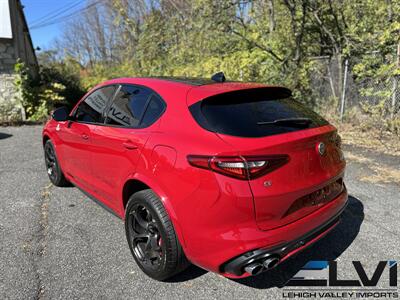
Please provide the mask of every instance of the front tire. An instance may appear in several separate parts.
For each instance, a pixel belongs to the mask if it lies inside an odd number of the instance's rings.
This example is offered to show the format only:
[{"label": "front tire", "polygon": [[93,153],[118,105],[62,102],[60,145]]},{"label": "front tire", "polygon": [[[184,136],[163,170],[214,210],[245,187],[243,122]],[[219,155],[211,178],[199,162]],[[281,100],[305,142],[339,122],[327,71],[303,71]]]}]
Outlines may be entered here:
[{"label": "front tire", "polygon": [[162,203],[157,195],[151,189],[147,189],[133,194],[130,198],[126,208],[125,217],[125,227],[127,240],[132,254],[137,264],[145,274],[154,279],[162,281],[171,277],[184,270],[189,264],[177,237],[171,221]]},{"label": "front tire", "polygon": [[55,186],[62,187],[70,186],[70,184],[64,176],[64,175],[59,164],[56,154],[55,149],[50,139],[45,143],[44,148],[45,160],[47,173],[50,180]]}]

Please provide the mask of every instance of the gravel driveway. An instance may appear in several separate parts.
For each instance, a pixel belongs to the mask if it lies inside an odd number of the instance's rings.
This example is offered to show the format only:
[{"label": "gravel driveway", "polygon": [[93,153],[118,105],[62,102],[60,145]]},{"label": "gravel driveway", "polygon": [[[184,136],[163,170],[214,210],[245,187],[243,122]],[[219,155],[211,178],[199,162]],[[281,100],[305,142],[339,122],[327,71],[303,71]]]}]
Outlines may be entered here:
[{"label": "gravel driveway", "polygon": [[[93,202],[75,188],[57,188],[50,185],[45,171],[42,151],[40,126],[24,126],[20,127],[0,127],[0,299],[63,299],[78,298],[115,299],[138,298],[143,299],[164,298],[168,299],[229,298],[259,298],[282,299],[284,289],[279,288],[309,260],[337,260],[341,277],[356,277],[351,261],[359,260],[363,263],[370,277],[379,260],[399,259],[399,215],[400,186],[394,175],[388,179],[380,179],[373,165],[395,171],[400,169],[400,157],[384,155],[348,146],[344,148],[349,157],[346,181],[350,197],[349,205],[339,226],[325,238],[293,259],[288,260],[278,268],[258,276],[237,281],[227,279],[193,266],[170,282],[162,283],[150,279],[141,272],[134,262],[125,239],[123,222]],[[385,278],[379,283],[385,286]]]}]

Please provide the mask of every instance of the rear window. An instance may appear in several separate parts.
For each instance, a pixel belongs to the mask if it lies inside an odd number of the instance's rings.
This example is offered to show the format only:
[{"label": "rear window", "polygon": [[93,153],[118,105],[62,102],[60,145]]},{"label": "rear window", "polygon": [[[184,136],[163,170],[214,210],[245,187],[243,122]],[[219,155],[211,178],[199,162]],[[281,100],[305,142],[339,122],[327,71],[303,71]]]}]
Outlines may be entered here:
[{"label": "rear window", "polygon": [[207,98],[190,106],[189,108],[193,116],[200,126],[210,131],[233,136],[246,137],[262,137],[318,127],[329,124],[322,117],[293,99],[290,90],[284,88],[274,87],[235,91],[217,95]]}]

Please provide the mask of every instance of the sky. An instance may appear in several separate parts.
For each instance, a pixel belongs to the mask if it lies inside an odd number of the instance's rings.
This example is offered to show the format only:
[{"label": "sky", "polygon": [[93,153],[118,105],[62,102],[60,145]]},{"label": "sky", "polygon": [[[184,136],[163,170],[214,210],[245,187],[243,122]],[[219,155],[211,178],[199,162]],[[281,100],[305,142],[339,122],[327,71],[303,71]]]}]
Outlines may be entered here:
[{"label": "sky", "polygon": [[[47,49],[51,47],[52,41],[62,33],[62,27],[63,23],[58,18],[72,14],[85,6],[86,0],[21,0],[24,7],[25,18],[26,17],[34,47],[39,47],[42,49]],[[52,23],[58,21],[57,23],[39,28],[35,28],[35,25],[48,25],[44,23]]]}]

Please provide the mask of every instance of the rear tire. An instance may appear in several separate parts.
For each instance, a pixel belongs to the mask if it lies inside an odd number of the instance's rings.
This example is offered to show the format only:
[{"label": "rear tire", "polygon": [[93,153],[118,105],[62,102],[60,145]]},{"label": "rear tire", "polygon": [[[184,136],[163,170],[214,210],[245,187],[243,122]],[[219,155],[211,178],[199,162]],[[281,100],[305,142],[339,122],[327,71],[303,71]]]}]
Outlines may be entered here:
[{"label": "rear tire", "polygon": [[55,149],[50,139],[45,143],[44,150],[45,160],[47,173],[49,178],[53,185],[60,187],[64,187],[69,186],[71,185],[64,175],[59,164],[56,154]]},{"label": "rear tire", "polygon": [[190,264],[185,255],[177,237],[172,223],[162,203],[157,195],[150,189],[146,189],[133,194],[130,198],[125,211],[125,227],[127,240],[132,254],[137,264],[145,274],[154,279],[161,281],[165,280],[184,270]]}]

